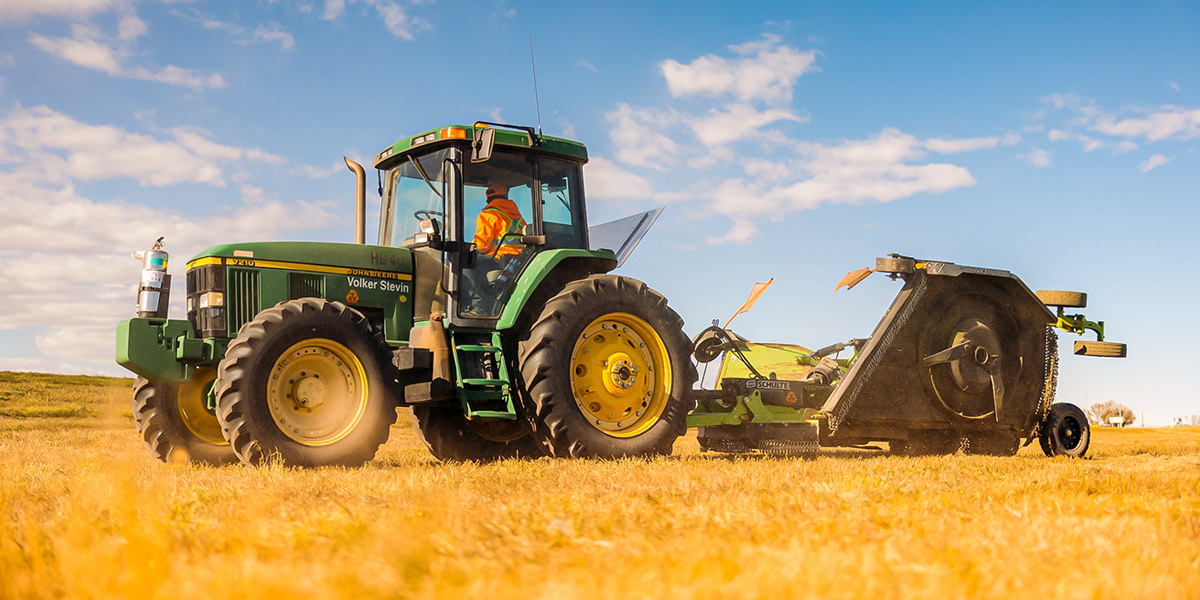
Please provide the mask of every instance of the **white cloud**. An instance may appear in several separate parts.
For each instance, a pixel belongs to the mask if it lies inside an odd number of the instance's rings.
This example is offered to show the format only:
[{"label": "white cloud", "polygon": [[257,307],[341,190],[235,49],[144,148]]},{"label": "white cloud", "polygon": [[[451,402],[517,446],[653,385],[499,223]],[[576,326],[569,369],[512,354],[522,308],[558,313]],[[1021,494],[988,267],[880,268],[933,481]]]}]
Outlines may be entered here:
[{"label": "white cloud", "polygon": [[[1066,109],[1074,115],[1063,123],[1069,127],[1080,127],[1094,133],[1123,138],[1143,138],[1150,143],[1166,140],[1189,140],[1200,136],[1200,108],[1183,107],[1174,105],[1166,105],[1155,108],[1133,108],[1124,110],[1122,114],[1098,106],[1094,100],[1081,98],[1072,94],[1054,94],[1042,98],[1042,102],[1058,110]],[[1088,140],[1081,134],[1060,131],[1058,139],[1074,139],[1088,145]],[[1035,117],[1045,118],[1044,110]],[[1093,147],[1108,147],[1104,142]]]},{"label": "white cloud", "polygon": [[[275,239],[283,233],[336,223],[342,218],[325,204],[279,200],[260,188],[244,185],[235,190],[213,190],[211,214],[185,215],[161,207],[118,201],[94,201],[78,194],[75,182],[129,177],[143,184],[165,186],[182,183],[225,184],[224,167],[233,161],[254,160],[277,163],[283,159],[262,150],[239,148],[217,142],[201,129],[186,127],[171,128],[164,139],[107,126],[86,124],[45,107],[15,109],[0,118],[0,232],[0,329],[42,328],[35,337],[39,357],[0,361],[6,368],[33,368],[63,372],[112,372],[113,323],[132,315],[139,264],[128,257],[130,251],[147,247],[156,237],[165,236],[175,264],[214,243],[213,232],[220,232],[221,239]],[[182,301],[183,276],[176,268],[174,299]]]},{"label": "white cloud", "polygon": [[1155,168],[1166,164],[1174,160],[1175,157],[1168,158],[1161,154],[1155,154],[1140,165],[1140,172],[1145,173]]},{"label": "white cloud", "polygon": [[732,95],[741,102],[759,101],[773,103],[791,102],[795,81],[804,73],[820,70],[814,66],[816,51],[803,52],[782,44],[778,36],[766,33],[761,40],[728,47],[732,52],[742,58],[727,58],[709,54],[695,59],[686,65],[670,59],[660,63],[659,68],[673,97]]},{"label": "white cloud", "polygon": [[1043,149],[1037,148],[1032,148],[1026,155],[1019,155],[1016,157],[1024,159],[1026,163],[1038,168],[1043,168],[1051,166],[1052,162],[1049,152]]},{"label": "white cloud", "polygon": [[1191,109],[1177,106],[1164,106],[1142,117],[1135,117],[1119,119],[1109,114],[1096,119],[1091,128],[1096,131],[1113,136],[1130,137],[1143,137],[1152,142],[1170,139],[1188,140],[1200,135],[1200,108]]},{"label": "white cloud", "polygon": [[721,109],[713,109],[704,117],[692,117],[687,119],[689,126],[700,141],[708,147],[718,146],[761,134],[761,127],[780,121],[806,122],[809,118],[799,116],[789,110],[783,109],[769,109],[760,111],[746,104],[733,104]]},{"label": "white cloud", "polygon": [[148,31],[148,25],[134,14],[130,14],[123,17],[120,21],[118,27],[118,37],[122,40],[133,40],[140,36],[145,35]]},{"label": "white cloud", "polygon": [[592,72],[598,72],[597,68],[588,61],[583,59],[578,59],[580,60],[576,63],[580,66]]},{"label": "white cloud", "polygon": [[976,184],[974,177],[963,167],[941,163],[922,163],[925,142],[894,129],[885,129],[873,137],[863,140],[845,140],[833,145],[804,142],[794,142],[794,155],[781,160],[751,158],[741,161],[744,177],[730,178],[693,190],[690,199],[704,201],[703,212],[728,216],[734,224],[725,235],[711,238],[708,243],[745,243],[757,232],[752,220],[760,218],[780,219],[793,212],[813,209],[825,204],[859,204],[870,201],[888,202],[922,193],[937,193]]},{"label": "white cloud", "polygon": [[1169,80],[1164,83],[1167,87],[1175,91],[1181,91],[1181,86],[1177,82],[1172,80]]},{"label": "white cloud", "polygon": [[1113,149],[1114,153],[1120,154],[1121,153],[1126,153],[1135,150],[1139,148],[1138,144],[1127,140],[1116,143]]},{"label": "white cloud", "polygon": [[429,24],[422,19],[410,17],[402,7],[389,0],[367,0],[369,5],[373,6],[384,21],[385,26],[392,35],[409,41],[413,40],[416,33],[430,28]]},{"label": "white cloud", "polygon": [[1051,141],[1073,141],[1079,143],[1085,152],[1090,152],[1102,149],[1110,149],[1114,155],[1128,152],[1138,148],[1137,144],[1127,140],[1112,142],[1099,139],[1073,131],[1068,131],[1060,129],[1052,129],[1047,134],[1047,139]]},{"label": "white cloud", "polygon": [[978,137],[974,138],[963,138],[959,139],[945,138],[934,138],[925,140],[924,145],[929,150],[943,154],[966,152],[994,148],[1000,144],[1001,140],[996,137]]},{"label": "white cloud", "polygon": [[653,193],[649,180],[621,168],[614,163],[602,157],[591,157],[584,168],[585,179],[587,183],[588,199],[647,199],[653,197]]},{"label": "white cloud", "polygon": [[0,22],[7,21],[23,21],[34,16],[54,16],[75,18],[109,10],[126,4],[126,0],[4,0],[0,5]]},{"label": "white cloud", "polygon": [[733,225],[723,236],[711,237],[706,239],[706,243],[712,245],[729,243],[740,244],[744,244],[752,241],[758,230],[751,222],[744,220],[735,220]]},{"label": "white cloud", "polygon": [[346,3],[345,0],[326,0],[321,19],[326,20],[336,20],[344,12]]},{"label": "white cloud", "polygon": [[218,74],[205,74],[171,65],[158,69],[126,65],[125,61],[134,53],[130,45],[147,30],[146,24],[134,16],[121,20],[119,36],[123,45],[119,47],[112,46],[101,31],[93,27],[79,24],[72,25],[72,37],[53,38],[32,33],[30,40],[34,46],[51,55],[81,67],[97,71],[120,78],[159,82],[196,89],[224,87],[224,79]]},{"label": "white cloud", "polygon": [[[779,220],[794,212],[834,203],[888,202],[924,193],[939,193],[977,183],[966,167],[926,160],[926,152],[957,153],[1019,143],[1022,137],[1014,132],[1001,137],[919,139],[896,129],[885,129],[869,139],[850,139],[832,143],[797,141],[776,124],[808,122],[812,117],[800,114],[789,106],[798,77],[814,70],[815,51],[801,52],[782,43],[778,36],[766,35],[759,41],[729,47],[735,58],[706,55],[686,63],[668,59],[658,65],[673,98],[687,97],[691,109],[634,107],[621,102],[607,116],[617,161],[625,166],[659,171],[652,180],[623,170],[613,177],[623,192],[606,192],[613,197],[642,195],[661,177],[688,183],[661,186],[672,191],[653,193],[653,200],[689,205],[699,216],[726,215],[732,223],[727,233],[709,238],[709,244],[745,243],[757,236],[756,222],[763,219]],[[616,165],[601,163],[601,172]],[[589,177],[590,187],[597,178]]]},{"label": "white cloud", "polygon": [[205,183],[220,186],[225,185],[222,164],[244,159],[280,164],[283,158],[258,149],[245,149],[219,144],[208,138],[207,131],[191,128],[177,128],[171,131],[174,141],[162,141],[146,135],[127,132],[112,126],[86,124],[44,106],[31,108],[16,108],[0,120],[0,162],[24,162],[40,178],[51,183],[61,183],[71,179],[90,181],[120,177],[130,178],[145,186],[163,186],[186,182]]},{"label": "white cloud", "polygon": [[294,48],[294,36],[275,23],[270,26],[259,26],[254,32],[253,37],[255,40],[267,42],[278,42],[283,50]]},{"label": "white cloud", "polygon": [[49,38],[35,34],[31,36],[30,41],[37,48],[82,67],[103,72],[112,75],[117,75],[122,68],[114,50],[96,39],[101,35],[99,31],[84,25],[77,24],[72,26],[73,38]]},{"label": "white cloud", "polygon": [[279,43],[281,49],[286,50],[293,48],[295,43],[294,36],[280,25],[274,22],[269,25],[259,25],[251,32],[241,25],[208,17],[192,10],[191,12],[174,12],[178,16],[198,24],[205,29],[227,32],[238,45],[249,45],[261,43]]},{"label": "white cloud", "polygon": [[635,108],[623,103],[619,103],[616,110],[607,114],[606,119],[610,125],[610,136],[617,147],[617,160],[629,165],[645,167],[661,171],[676,163],[679,148],[669,134],[672,127],[680,122],[681,116],[673,111],[663,111]]}]

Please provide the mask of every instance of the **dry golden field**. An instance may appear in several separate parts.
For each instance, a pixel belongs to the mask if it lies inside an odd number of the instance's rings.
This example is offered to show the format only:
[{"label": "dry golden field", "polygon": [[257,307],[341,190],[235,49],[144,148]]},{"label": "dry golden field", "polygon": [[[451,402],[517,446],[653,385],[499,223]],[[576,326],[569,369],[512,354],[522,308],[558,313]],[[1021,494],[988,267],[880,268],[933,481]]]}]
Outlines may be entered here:
[{"label": "dry golden field", "polygon": [[362,469],[211,468],[160,464],[144,447],[130,416],[130,380],[0,373],[0,598],[564,598],[1011,598],[1200,598],[1200,428],[1095,430],[1089,460],[1047,459],[1034,444],[1012,458],[967,456],[904,458],[877,453],[825,453],[813,460],[724,459],[700,454],[693,436],[678,443],[673,458],[608,462],[546,460],[440,465],[423,449],[403,415],[377,460]]}]

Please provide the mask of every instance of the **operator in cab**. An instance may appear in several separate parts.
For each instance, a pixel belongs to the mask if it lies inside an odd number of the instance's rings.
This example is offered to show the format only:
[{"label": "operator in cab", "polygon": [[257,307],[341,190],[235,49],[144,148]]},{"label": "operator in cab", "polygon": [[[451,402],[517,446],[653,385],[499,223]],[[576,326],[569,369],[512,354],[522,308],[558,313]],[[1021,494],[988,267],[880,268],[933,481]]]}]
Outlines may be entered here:
[{"label": "operator in cab", "polygon": [[524,246],[518,242],[526,225],[516,204],[508,198],[508,187],[499,183],[489,185],[486,190],[487,204],[481,211],[477,218],[474,240],[479,255],[500,259],[507,259],[520,253]]}]

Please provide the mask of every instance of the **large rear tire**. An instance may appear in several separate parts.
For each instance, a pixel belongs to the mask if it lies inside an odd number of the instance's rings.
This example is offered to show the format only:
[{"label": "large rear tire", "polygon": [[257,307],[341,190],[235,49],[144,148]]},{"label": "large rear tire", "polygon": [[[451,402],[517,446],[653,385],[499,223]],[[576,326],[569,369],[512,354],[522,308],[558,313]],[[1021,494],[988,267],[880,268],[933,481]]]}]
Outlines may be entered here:
[{"label": "large rear tire", "polygon": [[603,458],[670,454],[674,441],[685,432],[691,387],[696,379],[696,370],[689,357],[691,346],[682,330],[683,320],[667,306],[666,299],[643,283],[630,278],[604,274],[591,276],[568,284],[548,302],[518,345],[523,410],[535,437],[549,455],[560,457],[596,457]]},{"label": "large rear tire", "polygon": [[218,418],[239,459],[249,464],[260,464],[275,457],[290,466],[358,466],[372,459],[396,420],[395,379],[383,339],[362,314],[340,303],[311,298],[287,301],[261,313],[244,327],[230,344],[218,372]]},{"label": "large rear tire", "polygon": [[197,366],[190,381],[182,384],[168,383],[155,383],[139,377],[134,386],[133,413],[137,429],[156,458],[167,463],[196,463],[219,465],[236,462],[237,457],[230,445],[223,437],[221,427],[215,415],[207,410],[207,393],[215,378],[215,370]]},{"label": "large rear tire", "polygon": [[1086,453],[1090,444],[1090,425],[1085,413],[1075,405],[1067,403],[1057,403],[1052,405],[1046,418],[1039,430],[1039,442],[1044,453],[1048,456],[1064,456],[1081,459]]},{"label": "large rear tire", "polygon": [[513,458],[536,458],[544,455],[540,446],[529,433],[528,426],[523,421],[495,421],[487,423],[473,423],[465,418],[461,409],[457,407],[431,407],[413,406],[412,410],[413,418],[419,436],[433,455],[440,461],[478,461],[483,462]]}]

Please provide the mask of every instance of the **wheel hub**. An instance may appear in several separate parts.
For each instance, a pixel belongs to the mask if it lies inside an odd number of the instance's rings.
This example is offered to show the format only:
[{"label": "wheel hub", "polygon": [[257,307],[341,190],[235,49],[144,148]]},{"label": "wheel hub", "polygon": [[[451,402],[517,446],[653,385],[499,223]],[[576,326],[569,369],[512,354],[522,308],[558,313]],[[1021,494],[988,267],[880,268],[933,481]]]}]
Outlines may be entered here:
[{"label": "wheel hub", "polygon": [[365,412],[368,395],[367,379],[362,364],[349,349],[336,341],[325,339],[310,339],[295,344],[279,356],[272,368],[268,391],[268,406],[275,423],[286,436],[304,445],[315,446],[329,445],[342,439],[355,429]]},{"label": "wheel hub", "polygon": [[301,379],[295,383],[293,387],[292,398],[297,405],[307,408],[315,408],[324,404],[327,387],[321,380],[319,374],[313,374],[308,377],[303,371],[300,375]]},{"label": "wheel hub", "polygon": [[[995,415],[998,421],[1004,400],[1004,388],[1002,364],[1002,348],[999,336],[993,328],[983,321],[973,318],[968,318],[959,322],[954,328],[948,347],[922,359],[922,367],[933,369],[949,367],[950,378],[954,387],[968,394],[979,396],[990,393],[992,397],[992,411],[980,414],[966,414],[962,406],[946,406],[961,416],[969,418],[978,418],[989,415]],[[934,390],[939,392],[939,397],[945,406],[947,400],[941,397],[941,390]]]},{"label": "wheel hub", "polygon": [[632,388],[637,381],[637,375],[638,371],[632,360],[623,354],[616,354],[608,363],[609,378],[612,384],[616,388],[612,391],[623,391]]},{"label": "wheel hub", "polygon": [[578,338],[571,356],[572,379],[571,384],[576,403],[591,425],[616,437],[630,437],[643,432],[654,424],[665,406],[669,391],[669,366],[665,345],[654,330],[640,318],[626,313],[613,313],[596,320],[587,326]]}]

